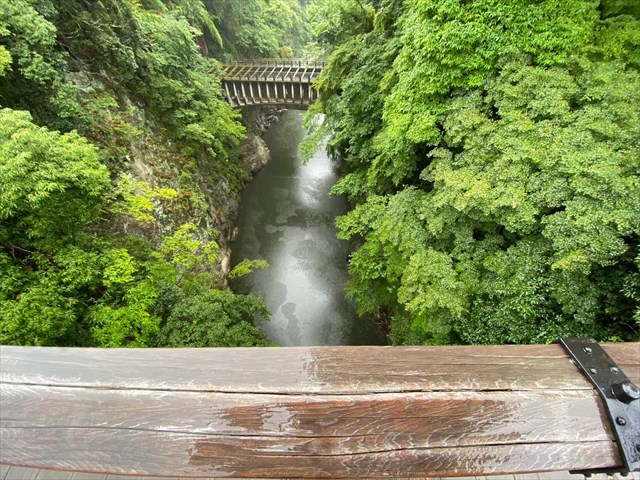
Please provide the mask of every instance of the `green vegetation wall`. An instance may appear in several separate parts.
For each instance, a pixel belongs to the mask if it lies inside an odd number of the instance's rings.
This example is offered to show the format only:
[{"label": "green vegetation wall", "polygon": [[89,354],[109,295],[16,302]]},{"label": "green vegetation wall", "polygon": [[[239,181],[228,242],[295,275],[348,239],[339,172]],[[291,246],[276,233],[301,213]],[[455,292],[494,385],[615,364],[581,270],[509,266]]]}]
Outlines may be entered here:
[{"label": "green vegetation wall", "polygon": [[343,238],[353,241],[348,294],[356,300],[360,313],[376,315],[388,326],[391,341],[400,344],[548,342],[563,335],[592,335],[599,339],[639,339],[640,319],[640,3],[633,0],[385,0],[371,5],[359,0],[318,0],[310,7],[317,43],[330,54],[329,63],[318,83],[320,98],[314,111],[327,113],[326,120],[316,139],[331,131],[330,150],[343,161],[345,173],[333,192],[347,194],[355,207],[337,222]]},{"label": "green vegetation wall", "polygon": [[[269,36],[231,45],[223,26],[238,23],[236,1],[203,3],[199,0],[154,1],[0,0],[0,343],[36,345],[161,346],[209,346],[266,345],[263,335],[249,321],[268,315],[261,299],[236,295],[226,290],[216,267],[220,259],[220,230],[224,237],[231,202],[249,175],[241,160],[239,144],[245,133],[238,114],[224,102],[220,85],[221,65],[206,55],[276,55],[294,50],[303,17],[298,0],[256,1],[252,16]],[[248,36],[252,26],[239,24],[235,35]],[[240,275],[264,263],[245,261]],[[285,6],[295,12],[294,18],[284,21]]]},{"label": "green vegetation wall", "polygon": [[310,33],[303,0],[205,0],[206,9],[211,15],[218,33],[213,35],[206,31],[206,42],[215,57],[226,60],[260,58],[281,58],[300,57],[306,44],[310,38]]}]

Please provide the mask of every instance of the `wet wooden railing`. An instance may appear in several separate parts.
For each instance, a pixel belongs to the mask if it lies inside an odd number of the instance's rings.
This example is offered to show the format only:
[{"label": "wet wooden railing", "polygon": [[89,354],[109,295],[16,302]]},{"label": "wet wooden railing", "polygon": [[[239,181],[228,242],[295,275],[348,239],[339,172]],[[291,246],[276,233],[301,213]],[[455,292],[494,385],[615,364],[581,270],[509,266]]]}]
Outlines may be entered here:
[{"label": "wet wooden railing", "polygon": [[[558,345],[540,346],[432,347],[335,347],[244,349],[124,349],[120,350],[0,347],[0,464],[119,474],[194,477],[333,478],[462,476],[609,468],[621,465],[617,445],[596,392]],[[609,344],[604,347],[635,384],[640,384],[640,343]]]}]

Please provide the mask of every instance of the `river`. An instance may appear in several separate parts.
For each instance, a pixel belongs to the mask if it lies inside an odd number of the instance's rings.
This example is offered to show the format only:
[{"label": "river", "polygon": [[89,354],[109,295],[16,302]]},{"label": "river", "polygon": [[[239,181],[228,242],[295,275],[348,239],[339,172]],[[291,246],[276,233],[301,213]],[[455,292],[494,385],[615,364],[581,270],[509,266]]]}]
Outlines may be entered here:
[{"label": "river", "polygon": [[303,164],[300,157],[299,145],[306,133],[302,125],[302,115],[300,111],[288,110],[282,114],[279,122],[271,127],[265,137],[273,160],[255,176],[242,194],[238,222],[239,234],[232,247],[234,264],[243,258],[268,260],[270,266],[234,282],[233,287],[239,293],[252,293],[264,297],[272,315],[270,321],[261,326],[269,340],[281,346],[310,345],[362,345],[383,343],[382,337],[371,321],[358,318],[352,303],[344,299],[344,285],[347,279],[348,243],[336,238],[335,217],[347,212],[347,200],[341,197],[331,197],[327,194],[337,179],[337,167],[324,151],[318,151],[308,163]]}]

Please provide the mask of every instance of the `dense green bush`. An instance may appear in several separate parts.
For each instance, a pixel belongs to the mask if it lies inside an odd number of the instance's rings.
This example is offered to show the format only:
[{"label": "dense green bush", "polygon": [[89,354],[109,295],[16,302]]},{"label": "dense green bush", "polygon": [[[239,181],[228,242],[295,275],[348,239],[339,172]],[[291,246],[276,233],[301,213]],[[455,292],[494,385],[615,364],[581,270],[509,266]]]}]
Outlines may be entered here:
[{"label": "dense green bush", "polygon": [[[328,115],[323,128],[334,133],[328,148],[344,160],[345,174],[333,191],[348,194],[357,206],[338,222],[342,237],[358,243],[351,259],[348,294],[357,301],[360,312],[387,316],[393,343],[464,343],[547,342],[563,335],[592,335],[598,338],[638,338],[638,257],[640,241],[640,49],[640,17],[636,2],[479,0],[475,2],[431,0],[384,0],[371,21],[354,1],[328,26],[322,16],[316,19],[316,36],[331,53],[329,64],[318,82],[321,98],[315,109]],[[316,0],[317,12],[333,8],[334,0]]]},{"label": "dense green bush", "polygon": [[169,347],[187,346],[192,347],[227,347],[250,346],[267,346],[268,344],[260,330],[246,321],[247,318],[268,318],[268,311],[263,299],[257,297],[236,295],[228,291],[209,290],[198,295],[189,296],[177,302],[166,322],[161,329],[158,346]]}]

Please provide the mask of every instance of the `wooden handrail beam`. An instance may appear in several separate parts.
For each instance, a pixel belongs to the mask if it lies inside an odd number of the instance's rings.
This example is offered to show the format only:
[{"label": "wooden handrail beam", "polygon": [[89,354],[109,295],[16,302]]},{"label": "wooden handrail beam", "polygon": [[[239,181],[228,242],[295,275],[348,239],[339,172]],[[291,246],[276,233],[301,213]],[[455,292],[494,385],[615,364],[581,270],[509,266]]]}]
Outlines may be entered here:
[{"label": "wooden handrail beam", "polygon": [[[183,477],[344,478],[484,475],[618,467],[622,463],[612,433],[596,392],[558,345],[538,346],[412,347],[339,347],[236,349],[74,349],[0,346],[0,463],[75,471]],[[640,383],[640,343],[609,344],[604,347],[635,384]]]}]

